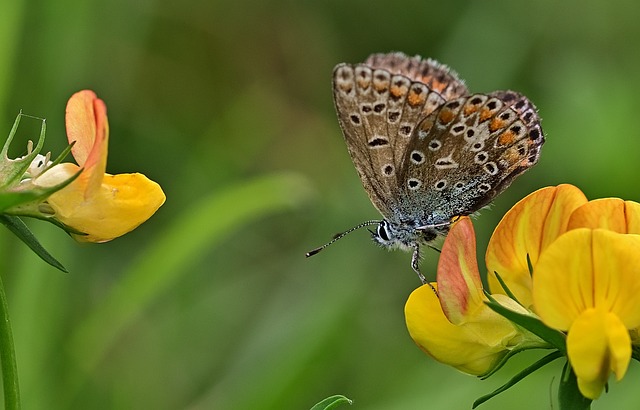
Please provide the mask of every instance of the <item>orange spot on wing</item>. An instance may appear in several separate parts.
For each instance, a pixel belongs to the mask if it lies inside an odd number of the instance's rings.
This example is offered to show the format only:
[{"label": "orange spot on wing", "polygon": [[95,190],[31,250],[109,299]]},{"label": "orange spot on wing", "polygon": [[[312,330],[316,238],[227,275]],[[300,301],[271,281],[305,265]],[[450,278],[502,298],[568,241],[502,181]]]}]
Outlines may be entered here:
[{"label": "orange spot on wing", "polygon": [[480,122],[484,121],[490,118],[492,115],[490,110],[486,108],[483,108],[480,114],[479,119]]},{"label": "orange spot on wing", "polygon": [[509,145],[515,142],[516,136],[511,130],[508,130],[500,135],[498,139],[499,144],[502,145]]},{"label": "orange spot on wing", "polygon": [[464,111],[463,111],[465,116],[468,116],[477,111],[478,107],[473,105],[467,105],[464,107]]},{"label": "orange spot on wing", "polygon": [[443,109],[439,115],[439,120],[444,124],[446,124],[450,122],[455,118],[454,114],[451,110],[445,109]]},{"label": "orange spot on wing", "polygon": [[376,91],[381,93],[382,92],[387,89],[387,83],[385,82],[374,82],[374,87]]},{"label": "orange spot on wing", "polygon": [[415,106],[423,104],[425,100],[423,96],[412,91],[409,95],[407,99],[407,100],[411,106]]},{"label": "orange spot on wing", "polygon": [[496,118],[493,119],[489,125],[489,128],[490,132],[493,132],[497,130],[505,127],[506,123],[505,121],[500,119],[496,117]]},{"label": "orange spot on wing", "polygon": [[434,80],[431,84],[431,88],[436,91],[440,93],[446,88],[447,84],[445,83],[440,82],[436,80]]},{"label": "orange spot on wing", "polygon": [[369,86],[371,81],[369,79],[359,78],[357,80],[359,87],[363,89],[367,89]]},{"label": "orange spot on wing", "polygon": [[419,130],[427,132],[433,127],[433,119],[431,118],[427,118],[421,122],[419,126]]},{"label": "orange spot on wing", "polygon": [[390,93],[393,97],[398,98],[405,94],[406,94],[406,87],[392,86],[390,89]]}]

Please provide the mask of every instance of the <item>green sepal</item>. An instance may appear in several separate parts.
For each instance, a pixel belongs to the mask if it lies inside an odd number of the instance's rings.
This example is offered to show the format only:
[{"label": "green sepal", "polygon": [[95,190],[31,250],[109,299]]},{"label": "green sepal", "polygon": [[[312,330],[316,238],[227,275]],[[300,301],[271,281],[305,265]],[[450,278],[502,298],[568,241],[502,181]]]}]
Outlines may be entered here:
[{"label": "green sepal", "polygon": [[[6,141],[0,153],[0,190],[18,183],[29,167],[32,162],[41,150],[44,144],[46,129],[46,123],[45,119],[25,115],[20,112],[17,117]],[[16,159],[8,159],[8,150],[18,128],[22,116],[38,119],[42,121],[40,134],[36,147],[24,157]]]},{"label": "green sepal", "polygon": [[74,141],[68,145],[59,155],[57,158],[53,160],[49,166],[42,172],[45,172],[50,168],[62,162],[62,161],[71,151],[76,142],[77,141]]},{"label": "green sepal", "polygon": [[[493,271],[496,278],[508,297],[515,301],[520,305],[526,308],[516,297],[510,290],[510,289],[504,281],[497,271]],[[487,293],[486,290],[485,293]]]},{"label": "green sepal", "polygon": [[353,401],[344,396],[340,395],[335,395],[326,398],[312,407],[311,410],[327,410],[335,408],[338,406],[346,403],[350,405],[354,402]]},{"label": "green sepal", "polygon": [[15,216],[5,215],[0,215],[0,222],[4,225],[21,240],[37,255],[44,261],[54,267],[66,273],[69,271],[58,261],[41,245],[37,239],[21,219]]},{"label": "green sepal", "polygon": [[515,312],[501,305],[494,299],[489,296],[489,302],[485,302],[487,306],[510,321],[536,335],[548,343],[553,347],[557,349],[564,355],[566,355],[566,338],[563,333],[548,327],[540,320],[536,317]]},{"label": "green sepal", "polygon": [[499,388],[488,394],[479,398],[473,403],[472,408],[474,409],[485,402],[510,388],[529,375],[546,365],[559,358],[564,356],[560,351],[554,351],[523,370],[516,375],[506,383]]},{"label": "green sepal", "polygon": [[568,361],[564,365],[558,392],[559,408],[561,410],[581,410],[590,409],[592,400],[584,397],[580,392],[577,383],[577,379],[575,373],[570,365]]}]

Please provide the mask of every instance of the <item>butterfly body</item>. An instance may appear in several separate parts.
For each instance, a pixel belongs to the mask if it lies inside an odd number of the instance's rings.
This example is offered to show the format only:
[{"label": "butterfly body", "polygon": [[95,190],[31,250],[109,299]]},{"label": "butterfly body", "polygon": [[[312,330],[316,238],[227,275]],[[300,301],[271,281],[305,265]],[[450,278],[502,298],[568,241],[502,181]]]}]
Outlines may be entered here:
[{"label": "butterfly body", "polygon": [[450,225],[456,217],[472,214],[487,205],[517,177],[537,162],[544,139],[535,106],[524,96],[512,91],[499,91],[488,94],[470,94],[455,72],[433,60],[407,56],[401,53],[373,54],[362,64],[339,64],[333,71],[333,95],[339,121],[349,153],[370,200],[384,218],[373,233],[374,242],[388,248],[400,248],[414,251],[412,265],[424,283],[418,267],[420,247],[447,233]]}]

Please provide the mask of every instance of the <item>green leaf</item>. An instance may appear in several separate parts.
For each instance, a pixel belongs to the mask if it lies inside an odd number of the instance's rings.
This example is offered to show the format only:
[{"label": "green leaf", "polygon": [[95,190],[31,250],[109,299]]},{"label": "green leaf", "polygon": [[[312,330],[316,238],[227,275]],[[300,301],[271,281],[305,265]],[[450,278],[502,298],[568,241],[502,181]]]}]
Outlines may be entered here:
[{"label": "green leaf", "polygon": [[[0,189],[17,183],[27,170],[32,162],[41,150],[44,144],[46,129],[46,123],[45,119],[30,116],[20,113],[17,117],[0,154]],[[38,142],[35,148],[24,157],[17,159],[8,159],[8,151],[10,144],[14,137],[20,122],[21,117],[27,117],[36,119],[42,121],[41,130]]]},{"label": "green leaf", "polygon": [[345,403],[352,405],[353,401],[344,396],[340,395],[335,395],[326,398],[312,407],[311,410],[327,410],[335,408]]},{"label": "green leaf", "polygon": [[577,383],[577,379],[575,373],[570,365],[568,360],[563,369],[562,376],[559,387],[558,396],[560,410],[579,410],[590,409],[592,400],[585,398],[580,392]]},{"label": "green leaf", "polygon": [[44,248],[37,239],[20,218],[8,215],[0,215],[0,222],[4,225],[30,248],[35,253],[44,261],[54,267],[66,273],[68,272],[65,267],[50,254]]},{"label": "green leaf", "polygon": [[503,316],[512,322],[531,332],[550,344],[555,348],[559,350],[562,354],[566,354],[566,339],[564,334],[554,329],[548,327],[536,317],[515,312],[499,304],[495,300],[490,298],[490,301],[485,303],[494,311]]},{"label": "green leaf", "polygon": [[477,399],[473,404],[472,408],[475,408],[492,398],[505,391],[516,384],[527,376],[546,365],[559,358],[564,356],[560,351],[554,351],[517,374],[505,384],[491,393],[488,394]]},{"label": "green leaf", "polygon": [[3,283],[0,278],[0,364],[2,371],[2,377],[4,396],[5,409],[10,410],[18,410],[21,408],[19,382],[15,349],[13,335],[6,296]]}]

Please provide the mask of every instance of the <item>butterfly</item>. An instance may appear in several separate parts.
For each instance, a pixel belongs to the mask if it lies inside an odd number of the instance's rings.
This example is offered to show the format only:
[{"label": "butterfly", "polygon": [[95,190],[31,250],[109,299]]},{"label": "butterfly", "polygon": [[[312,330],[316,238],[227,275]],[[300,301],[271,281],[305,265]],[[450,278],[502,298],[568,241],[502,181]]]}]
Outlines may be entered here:
[{"label": "butterfly", "polygon": [[339,235],[326,244],[307,253],[307,257],[312,256],[352,231],[368,225],[378,225],[372,233],[373,241],[386,248],[399,248],[413,251],[411,265],[423,283],[428,283],[419,268],[421,246],[428,246],[436,237],[446,235],[452,222],[458,217],[473,214],[488,204],[511,184],[514,179],[537,163],[544,140],[536,107],[522,94],[512,91],[497,91],[487,94],[470,94],[464,83],[454,71],[434,60],[395,52],[386,54],[373,54],[362,64],[338,64],[333,71],[333,94],[337,115],[350,156],[371,202],[383,216],[382,220],[367,221]]}]

